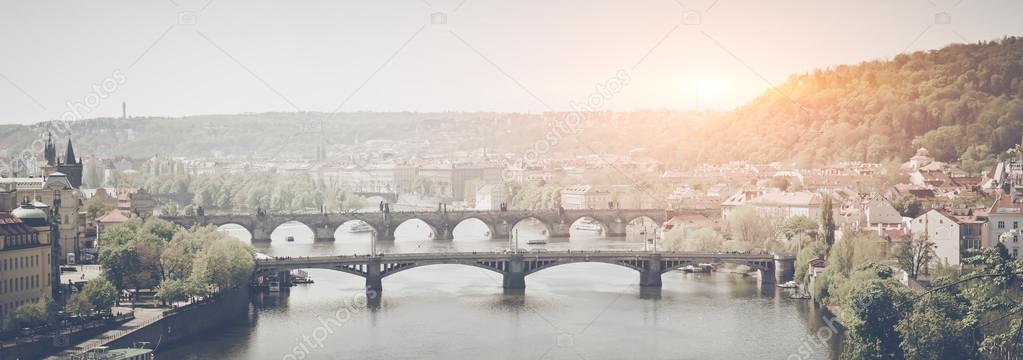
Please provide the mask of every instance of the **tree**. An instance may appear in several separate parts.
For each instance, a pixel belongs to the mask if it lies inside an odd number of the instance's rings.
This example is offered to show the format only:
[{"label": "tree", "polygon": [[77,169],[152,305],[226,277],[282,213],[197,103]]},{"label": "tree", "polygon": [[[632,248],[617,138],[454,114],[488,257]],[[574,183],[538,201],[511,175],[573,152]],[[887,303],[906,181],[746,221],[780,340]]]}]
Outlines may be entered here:
[{"label": "tree", "polygon": [[903,217],[916,217],[920,215],[922,205],[914,195],[908,194],[897,199],[892,205]]},{"label": "tree", "polygon": [[77,315],[82,316],[91,314],[94,310],[93,306],[89,299],[81,293],[76,293],[71,296],[65,305],[67,312]]},{"label": "tree", "polygon": [[743,206],[734,209],[730,212],[729,219],[729,230],[734,240],[751,244],[755,246],[766,245],[768,241],[773,240],[776,234],[776,228],[771,220],[758,214],[755,208]]},{"label": "tree", "polygon": [[211,227],[200,230],[206,232],[213,238],[196,257],[193,263],[190,279],[196,284],[203,284],[208,294],[240,286],[246,285],[255,265],[253,250],[236,239]]},{"label": "tree", "polygon": [[[970,303],[960,292],[957,286],[950,286],[922,297],[912,305],[912,310],[897,324],[897,330],[901,336],[901,346],[907,360],[946,359],[982,359],[980,352],[982,335],[980,331],[978,318],[971,313]],[[932,284],[938,288],[951,284],[951,279],[937,279]]]},{"label": "tree", "polygon": [[141,267],[138,257],[133,246],[127,244],[102,245],[100,253],[99,260],[103,270],[103,277],[118,289],[127,289],[132,283],[133,276],[139,272]]},{"label": "tree", "polygon": [[102,277],[88,281],[80,294],[84,296],[90,303],[95,311],[108,311],[114,306],[118,296],[118,291],[111,282]]},{"label": "tree", "polygon": [[816,221],[806,216],[796,216],[786,219],[783,225],[782,231],[786,239],[790,241],[797,236],[805,234],[815,237],[817,231],[820,227]]},{"label": "tree", "polygon": [[88,220],[94,220],[110,211],[113,207],[109,204],[105,203],[97,196],[92,197],[84,200],[83,203],[83,209],[85,212]]},{"label": "tree", "polygon": [[807,280],[809,261],[826,255],[827,249],[823,242],[819,241],[810,241],[798,251],[795,266],[795,280],[801,283]]},{"label": "tree", "polygon": [[830,195],[823,195],[821,201],[821,222],[820,220],[822,238],[827,246],[830,247],[835,243],[835,227],[832,199]]},{"label": "tree", "polygon": [[926,272],[934,256],[934,249],[936,245],[925,236],[913,236],[909,242],[897,245],[894,252],[897,263],[900,268],[905,271],[914,279],[918,279],[919,275]]},{"label": "tree", "polygon": [[171,279],[163,281],[157,290],[156,297],[164,303],[173,303],[183,301],[189,299],[193,294],[194,285],[186,280]]},{"label": "tree", "polygon": [[846,347],[842,355],[842,359],[903,359],[903,352],[901,347],[902,337],[896,328],[904,313],[909,310],[911,304],[910,299],[911,295],[908,289],[892,280],[874,279],[861,283],[855,284],[848,293],[848,302],[851,315],[850,324],[846,337]]},{"label": "tree", "polygon": [[54,302],[48,298],[43,298],[38,301],[24,304],[18,307],[15,311],[16,319],[20,326],[25,327],[30,327],[48,324],[55,324],[57,320],[57,308]]}]

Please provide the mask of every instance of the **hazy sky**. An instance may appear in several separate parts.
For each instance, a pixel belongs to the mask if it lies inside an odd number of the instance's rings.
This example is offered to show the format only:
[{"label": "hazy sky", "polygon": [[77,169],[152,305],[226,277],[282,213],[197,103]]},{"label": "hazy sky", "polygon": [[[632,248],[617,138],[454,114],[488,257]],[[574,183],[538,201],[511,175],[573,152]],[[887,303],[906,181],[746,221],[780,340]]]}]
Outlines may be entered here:
[{"label": "hazy sky", "polygon": [[607,96],[601,109],[700,108],[730,109],[747,101],[793,74],[831,65],[891,57],[905,50],[933,49],[949,44],[1023,35],[1023,0],[636,0],[531,0],[509,1],[475,0],[302,1],[182,0],[116,1],[2,1],[0,18],[0,123],[29,123],[69,116],[76,118],[120,116],[122,100],[128,103],[129,116],[156,116],[277,111],[472,111],[533,112],[570,109],[571,102],[585,102],[596,86],[621,73],[632,79],[618,92]]}]

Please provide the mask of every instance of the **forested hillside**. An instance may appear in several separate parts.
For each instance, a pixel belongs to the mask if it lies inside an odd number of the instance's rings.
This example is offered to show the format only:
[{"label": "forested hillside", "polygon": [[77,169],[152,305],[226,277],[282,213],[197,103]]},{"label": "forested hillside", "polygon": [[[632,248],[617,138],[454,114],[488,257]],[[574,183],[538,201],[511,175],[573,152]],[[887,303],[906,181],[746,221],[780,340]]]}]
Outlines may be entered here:
[{"label": "forested hillside", "polygon": [[799,164],[822,163],[834,160],[855,160],[880,161],[890,158],[906,159],[919,146],[925,146],[941,161],[963,160],[968,167],[980,167],[976,163],[1020,143],[1023,130],[1023,38],[1007,38],[1000,41],[951,46],[938,50],[899,55],[892,59],[831,68],[794,76],[749,104],[738,109],[724,120],[709,123],[698,132],[690,141],[680,140],[680,156],[713,160],[747,159],[757,161],[793,161]]}]

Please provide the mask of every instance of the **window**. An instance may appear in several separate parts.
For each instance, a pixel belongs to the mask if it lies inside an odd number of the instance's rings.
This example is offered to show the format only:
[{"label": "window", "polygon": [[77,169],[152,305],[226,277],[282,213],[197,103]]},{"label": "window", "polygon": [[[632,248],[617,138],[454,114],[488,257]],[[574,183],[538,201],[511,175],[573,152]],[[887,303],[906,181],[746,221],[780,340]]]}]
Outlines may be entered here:
[{"label": "window", "polygon": [[1014,258],[1018,257],[1018,249],[1013,249],[1013,256]]},{"label": "window", "polygon": [[1005,227],[1005,222],[1003,221],[998,221],[997,226],[998,229],[1004,229]]},{"label": "window", "polygon": [[1019,222],[1017,221],[1013,221],[1013,229],[1018,229],[1019,227]]}]

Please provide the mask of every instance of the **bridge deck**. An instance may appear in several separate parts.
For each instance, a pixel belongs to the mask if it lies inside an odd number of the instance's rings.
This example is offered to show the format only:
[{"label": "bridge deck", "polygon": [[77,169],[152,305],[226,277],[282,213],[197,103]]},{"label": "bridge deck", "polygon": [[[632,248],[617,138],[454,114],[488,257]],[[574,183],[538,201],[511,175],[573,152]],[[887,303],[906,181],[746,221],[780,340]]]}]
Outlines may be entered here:
[{"label": "bridge deck", "polygon": [[[753,261],[774,261],[774,255],[768,254],[750,254],[707,252],[676,252],[614,251],[588,250],[577,250],[573,251],[537,251],[516,253],[512,252],[462,252],[428,253],[386,254],[376,257],[380,262],[462,260],[466,261],[481,260],[504,260],[517,257],[528,259],[610,259],[647,258],[656,256],[663,260],[688,260],[695,261],[716,262],[732,260]],[[256,269],[285,267],[294,268],[306,265],[311,266],[330,264],[364,264],[369,262],[372,257],[368,255],[343,255],[339,256],[283,257],[256,260]]]}]

